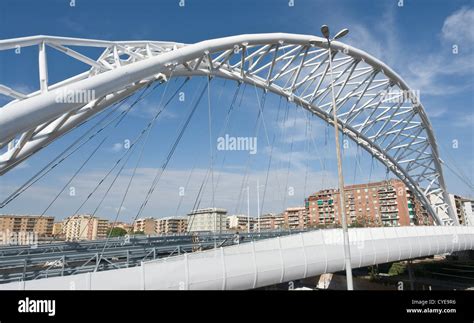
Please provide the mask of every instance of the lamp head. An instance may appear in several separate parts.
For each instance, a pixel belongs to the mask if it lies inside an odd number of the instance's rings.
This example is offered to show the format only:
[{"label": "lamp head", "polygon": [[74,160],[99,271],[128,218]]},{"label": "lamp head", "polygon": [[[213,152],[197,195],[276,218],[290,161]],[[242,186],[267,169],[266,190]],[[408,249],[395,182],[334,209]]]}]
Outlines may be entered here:
[{"label": "lamp head", "polygon": [[321,27],[321,31],[322,35],[326,38],[329,38],[329,27],[326,25],[322,25]]},{"label": "lamp head", "polygon": [[338,39],[343,37],[349,33],[349,30],[346,28],[338,32],[334,38],[334,39]]}]

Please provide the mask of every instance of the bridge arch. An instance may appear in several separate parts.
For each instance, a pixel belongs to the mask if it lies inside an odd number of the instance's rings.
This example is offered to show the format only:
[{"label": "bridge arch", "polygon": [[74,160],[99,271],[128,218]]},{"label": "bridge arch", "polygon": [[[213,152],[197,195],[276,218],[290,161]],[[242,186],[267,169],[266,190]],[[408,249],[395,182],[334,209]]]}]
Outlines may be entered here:
[{"label": "bridge arch", "polygon": [[[272,33],[234,36],[204,41],[189,45],[171,42],[136,41],[116,42],[44,36],[37,36],[0,41],[0,50],[29,46],[38,46],[40,90],[32,93],[24,93],[0,84],[0,92],[14,99],[0,109],[0,150],[0,174],[4,173],[54,140],[97,113],[153,81],[180,76],[197,76],[220,77],[246,83],[284,97],[314,114],[332,126],[330,86],[329,56],[326,39],[310,35]],[[408,87],[405,81],[387,65],[363,51],[335,40],[332,44],[333,72],[339,130],[376,158],[402,180],[417,197],[438,224],[457,224],[446,189],[436,141],[433,130],[417,93]],[[46,47],[50,47],[91,66],[86,72],[52,85],[48,85]],[[57,97],[66,91],[94,91],[95,99],[87,104],[58,102]],[[69,48],[71,46],[95,47],[104,48],[102,55],[96,60]]]}]

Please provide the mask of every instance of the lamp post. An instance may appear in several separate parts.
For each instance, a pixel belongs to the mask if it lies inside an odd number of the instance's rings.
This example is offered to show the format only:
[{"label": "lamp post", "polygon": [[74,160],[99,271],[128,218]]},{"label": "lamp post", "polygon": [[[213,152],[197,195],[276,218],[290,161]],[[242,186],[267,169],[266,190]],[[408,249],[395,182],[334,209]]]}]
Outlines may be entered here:
[{"label": "lamp post", "polygon": [[260,198],[259,193],[260,187],[264,187],[266,185],[259,185],[259,179],[257,179],[257,218],[258,230],[259,234],[261,232],[260,223],[261,212],[260,207]]},{"label": "lamp post", "polygon": [[248,186],[243,190],[247,190],[247,232],[250,233],[250,196],[249,191],[250,193],[250,187]]},{"label": "lamp post", "polygon": [[[347,290],[353,290],[353,284],[351,262],[349,239],[345,206],[344,180],[343,177],[342,162],[339,138],[339,132],[337,120],[336,101],[335,97],[333,76],[331,44],[329,27],[326,25],[322,25],[321,30],[322,34],[328,43],[328,50],[330,73],[330,78],[332,99],[333,122],[335,131],[336,151],[337,155],[338,177],[340,199],[342,227],[343,231],[344,249],[345,265],[347,285]],[[346,35],[350,31],[347,29],[343,29],[337,33],[333,40],[340,38]]]}]

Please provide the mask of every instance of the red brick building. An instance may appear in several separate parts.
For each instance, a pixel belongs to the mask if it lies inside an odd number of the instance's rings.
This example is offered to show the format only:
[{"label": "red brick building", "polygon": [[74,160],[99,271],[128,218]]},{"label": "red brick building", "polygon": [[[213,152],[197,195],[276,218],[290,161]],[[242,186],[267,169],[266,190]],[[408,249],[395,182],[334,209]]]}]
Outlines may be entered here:
[{"label": "red brick building", "polygon": [[283,214],[284,220],[284,227],[290,229],[303,229],[307,227],[309,218],[307,214],[307,209],[304,207],[289,207],[291,208],[287,208]]},{"label": "red brick building", "polygon": [[[424,210],[421,205],[401,180],[395,179],[372,183],[351,185],[345,187],[345,199],[346,211],[348,215],[348,223],[353,225],[366,226],[403,226],[419,224],[432,224],[432,221]],[[317,192],[308,197],[305,202],[305,206],[307,210],[309,227],[320,226],[336,226],[341,224],[341,216],[339,190],[333,189],[325,189]]]}]

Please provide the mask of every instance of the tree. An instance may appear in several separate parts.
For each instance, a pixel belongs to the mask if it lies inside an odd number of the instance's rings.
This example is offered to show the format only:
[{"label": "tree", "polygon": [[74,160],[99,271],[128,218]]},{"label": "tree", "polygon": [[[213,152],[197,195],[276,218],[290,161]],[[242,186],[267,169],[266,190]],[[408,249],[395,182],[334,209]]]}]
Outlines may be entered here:
[{"label": "tree", "polygon": [[391,266],[388,272],[389,275],[392,276],[396,276],[400,275],[404,273],[406,269],[406,265],[404,263],[400,262],[394,262]]},{"label": "tree", "polygon": [[114,237],[124,236],[128,233],[127,232],[125,229],[117,227],[113,228],[112,228],[107,231],[107,236]]},{"label": "tree", "polygon": [[353,222],[348,225],[348,227],[355,228],[361,227],[365,227],[364,223],[360,220],[362,219],[357,218],[357,219],[353,221]]}]

